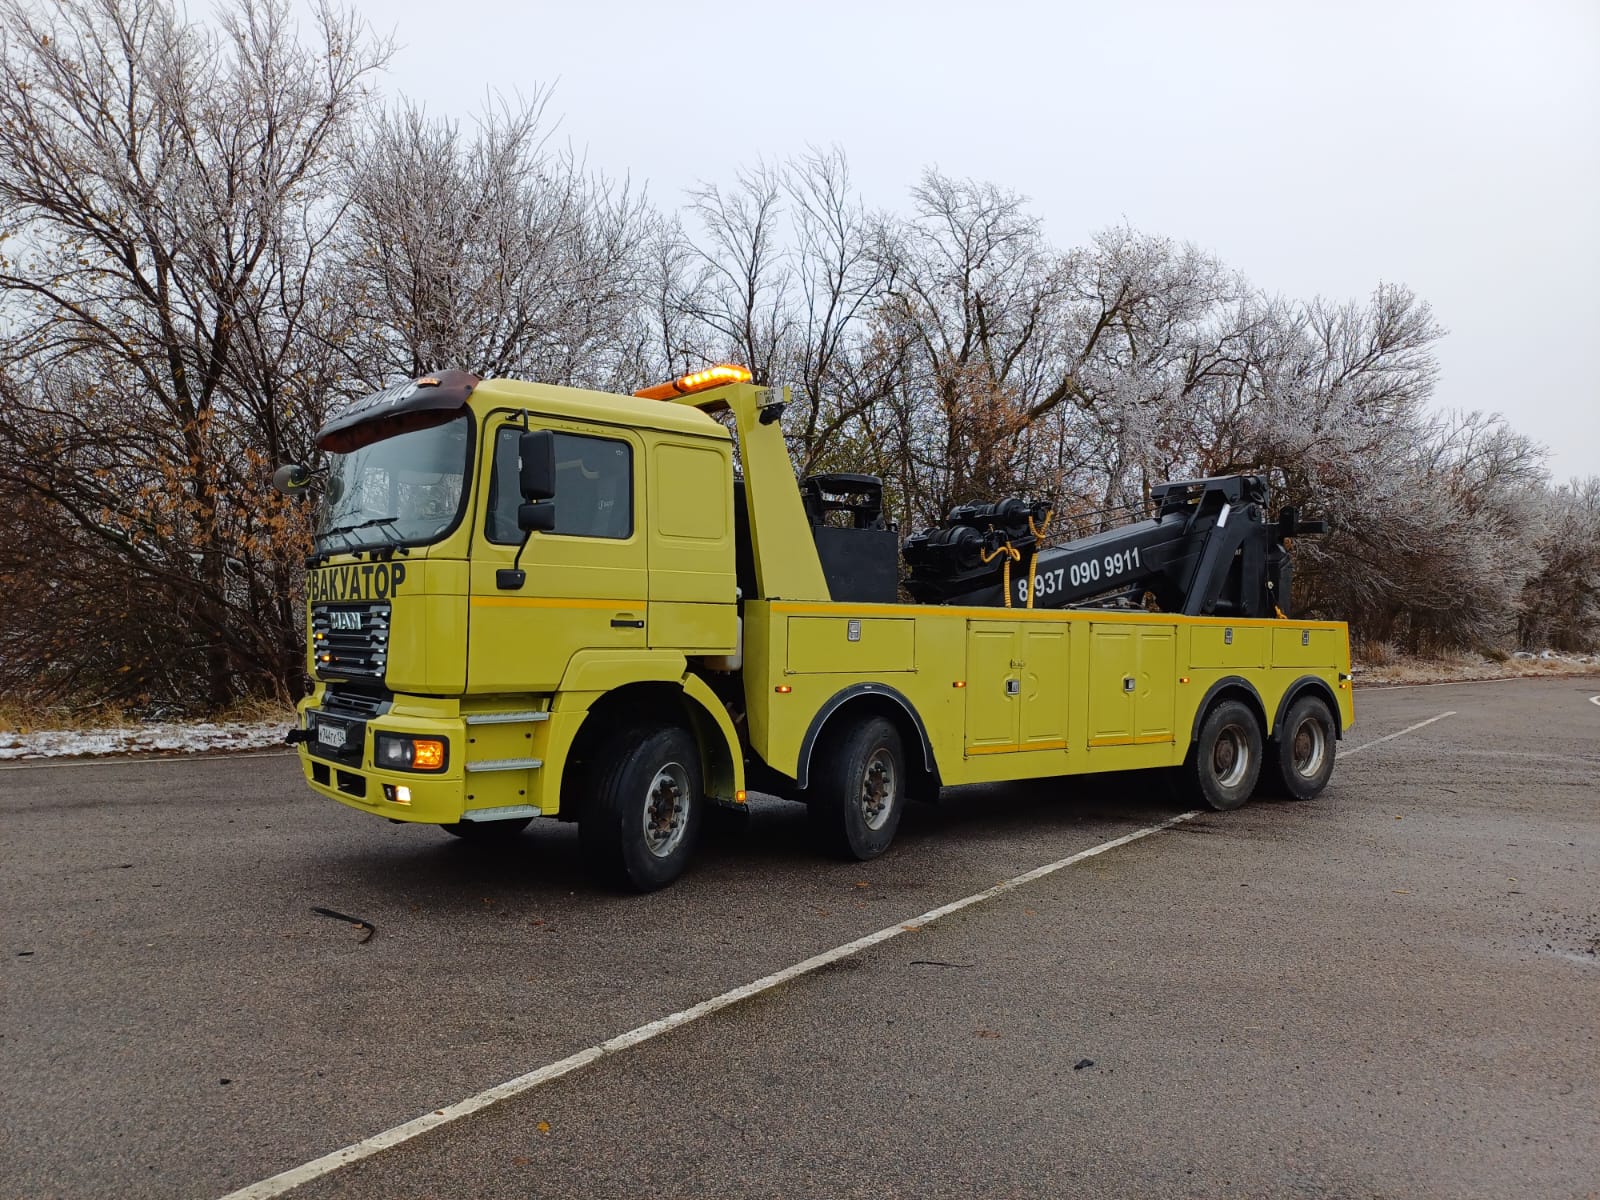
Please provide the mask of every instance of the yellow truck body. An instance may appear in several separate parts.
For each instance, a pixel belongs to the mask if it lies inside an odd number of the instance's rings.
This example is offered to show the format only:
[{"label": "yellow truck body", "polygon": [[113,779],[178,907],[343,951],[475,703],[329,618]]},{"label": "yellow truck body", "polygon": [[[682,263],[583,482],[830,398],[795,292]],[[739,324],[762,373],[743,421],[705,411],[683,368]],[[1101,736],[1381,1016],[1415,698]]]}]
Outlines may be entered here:
[{"label": "yellow truck body", "polygon": [[[1332,743],[1353,721],[1346,626],[1293,619],[1252,620],[1099,609],[1062,610],[841,602],[831,598],[776,417],[783,394],[741,381],[667,401],[468,376],[461,401],[386,435],[380,417],[343,461],[333,510],[422,494],[429,524],[385,513],[342,529],[330,521],[308,581],[308,666],[316,686],[300,706],[299,753],[309,787],[340,804],[391,820],[439,824],[468,837],[512,832],[537,815],[579,820],[599,874],[629,887],[657,887],[680,871],[704,803],[744,805],[748,779],[809,802],[836,825],[850,804],[857,833],[909,795],[933,796],[941,786],[1190,765],[1207,716],[1228,700],[1250,711],[1257,728],[1236,730],[1236,748],[1286,756],[1281,725],[1293,708],[1331,770]],[[517,476],[529,431],[550,432],[555,526],[526,533]],[[819,749],[844,752],[867,721],[883,746],[866,755],[859,795],[819,797]],[[735,444],[729,428],[702,409],[733,413],[757,595],[741,595],[736,582]],[[867,858],[883,846],[835,831],[834,843]],[[661,769],[629,758],[654,736]],[[644,786],[648,798],[612,795]]]}]

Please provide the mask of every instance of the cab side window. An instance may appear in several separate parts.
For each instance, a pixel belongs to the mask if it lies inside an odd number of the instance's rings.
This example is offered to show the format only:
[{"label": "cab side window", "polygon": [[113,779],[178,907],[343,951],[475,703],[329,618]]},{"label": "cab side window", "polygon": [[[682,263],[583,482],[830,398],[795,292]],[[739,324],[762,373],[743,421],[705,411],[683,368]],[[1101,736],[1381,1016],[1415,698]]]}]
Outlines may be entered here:
[{"label": "cab side window", "polygon": [[[627,539],[632,535],[633,489],[631,448],[626,441],[558,432],[554,434],[556,495],[553,502],[556,514],[555,535]],[[521,426],[505,425],[497,432],[486,527],[487,540],[500,544],[519,545],[524,537],[517,524],[517,509],[522,500],[518,488],[518,442]]]}]

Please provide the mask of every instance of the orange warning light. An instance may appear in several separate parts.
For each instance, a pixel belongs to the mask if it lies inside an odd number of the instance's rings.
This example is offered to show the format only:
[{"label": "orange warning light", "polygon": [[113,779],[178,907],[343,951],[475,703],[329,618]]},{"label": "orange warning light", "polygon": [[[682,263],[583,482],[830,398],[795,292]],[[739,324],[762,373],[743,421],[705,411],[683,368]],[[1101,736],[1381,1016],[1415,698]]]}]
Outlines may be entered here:
[{"label": "orange warning light", "polygon": [[753,376],[748,368],[734,364],[719,364],[703,370],[685,375],[671,381],[636,391],[634,397],[655,400],[670,400],[728,384],[750,382]]}]

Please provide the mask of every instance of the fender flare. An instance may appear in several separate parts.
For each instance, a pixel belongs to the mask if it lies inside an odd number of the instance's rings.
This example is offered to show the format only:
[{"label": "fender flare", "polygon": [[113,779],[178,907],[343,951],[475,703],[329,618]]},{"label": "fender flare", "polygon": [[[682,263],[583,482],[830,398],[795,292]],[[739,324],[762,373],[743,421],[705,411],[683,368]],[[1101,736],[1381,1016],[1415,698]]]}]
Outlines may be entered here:
[{"label": "fender flare", "polygon": [[1316,675],[1307,675],[1296,679],[1286,690],[1273,720],[1273,731],[1277,730],[1285,718],[1291,705],[1308,692],[1316,693],[1327,705],[1333,717],[1337,740],[1343,740],[1343,734],[1340,705],[1327,681]]},{"label": "fender flare", "polygon": [[[704,781],[707,793],[723,803],[737,803],[746,786],[743,754],[738,736],[726,709],[706,682],[697,675],[689,673],[682,678],[685,707],[689,709],[710,768]],[[718,752],[714,756],[711,752],[714,746]]]},{"label": "fender flare", "polygon": [[[1238,676],[1226,676],[1213,683],[1195,709],[1190,736],[1191,745],[1197,740],[1202,722],[1213,702],[1222,692],[1232,690],[1243,690],[1252,697],[1259,711],[1265,716],[1268,710],[1255,686],[1248,680]],[[1263,729],[1261,734],[1264,739],[1269,736],[1267,730]]]},{"label": "fender flare", "polygon": [[809,766],[818,737],[832,715],[845,704],[864,696],[882,697],[896,704],[903,710],[917,732],[922,747],[924,767],[931,777],[938,779],[938,771],[931,744],[924,722],[910,701],[895,688],[880,683],[859,683],[841,690],[824,703],[814,716],[800,745],[795,778],[799,789],[808,787]]},{"label": "fender flare", "polygon": [[681,652],[621,647],[579,650],[571,656],[556,690],[557,696],[588,694],[601,695],[632,683],[645,682],[679,683],[686,672],[686,658]]}]

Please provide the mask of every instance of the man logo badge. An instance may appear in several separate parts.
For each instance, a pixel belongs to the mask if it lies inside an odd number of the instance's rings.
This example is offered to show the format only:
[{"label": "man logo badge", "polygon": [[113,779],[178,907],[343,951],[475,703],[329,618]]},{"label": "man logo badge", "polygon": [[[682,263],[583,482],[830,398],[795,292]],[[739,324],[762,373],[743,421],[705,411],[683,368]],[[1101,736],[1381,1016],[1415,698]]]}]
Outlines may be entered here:
[{"label": "man logo badge", "polygon": [[329,615],[330,630],[360,632],[362,628],[362,615],[359,611],[343,610],[330,610]]}]

